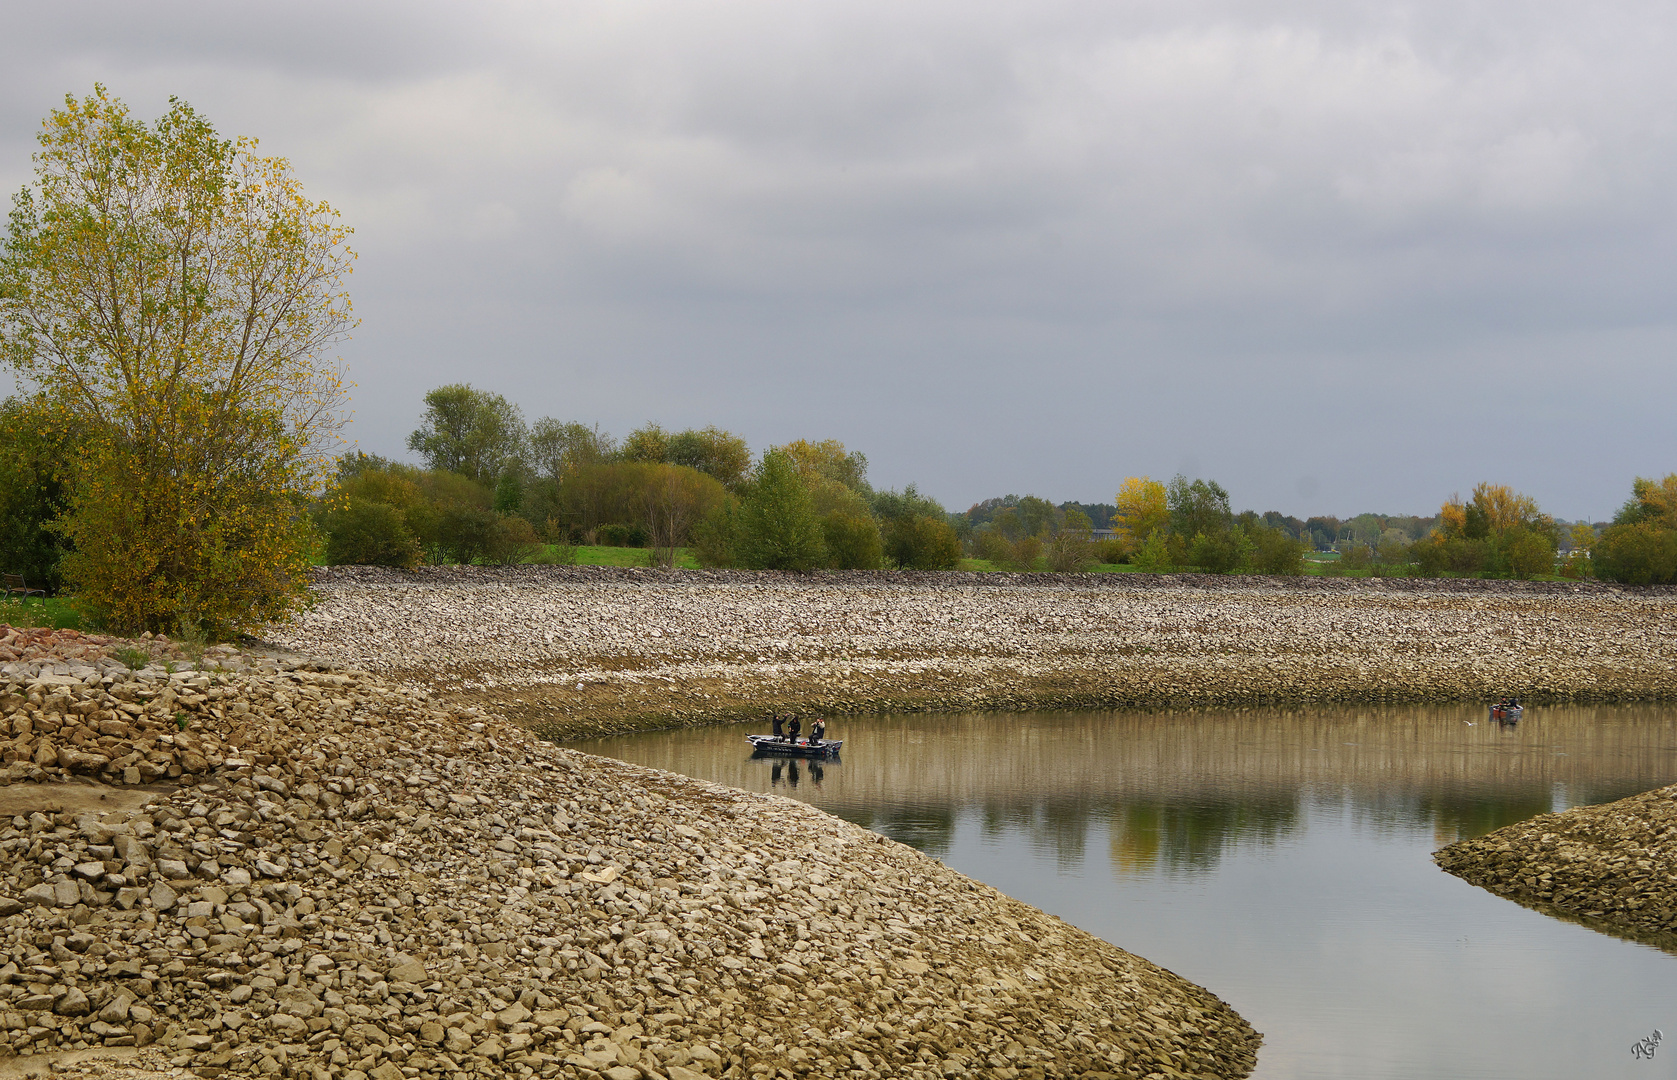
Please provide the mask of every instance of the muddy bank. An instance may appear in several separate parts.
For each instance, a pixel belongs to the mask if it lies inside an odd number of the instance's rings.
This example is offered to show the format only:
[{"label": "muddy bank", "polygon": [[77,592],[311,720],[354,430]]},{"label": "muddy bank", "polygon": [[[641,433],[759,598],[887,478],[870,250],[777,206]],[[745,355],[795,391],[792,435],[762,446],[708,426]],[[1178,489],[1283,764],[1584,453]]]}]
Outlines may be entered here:
[{"label": "muddy bank", "polygon": [[1243,1077],[1253,1069],[1259,1036],[1215,995],[896,843],[791,800],[752,794],[560,749],[489,712],[454,706],[359,670],[218,651],[195,662],[160,647],[139,671],[112,661],[117,643],[32,634],[0,685],[5,821],[0,834],[0,1055],[54,1061],[91,1052],[128,1055],[133,1076],[154,1068],[336,1080],[528,1076],[621,1080],[704,1080],[708,1077],[1021,1078],[1180,1075]]},{"label": "muddy bank", "polygon": [[541,733],[562,737],[754,718],[780,707],[833,714],[889,711],[1131,707],[1182,708],[1278,704],[1453,702],[1516,693],[1531,701],[1665,701],[1677,698],[1677,590],[1565,583],[1124,575],[841,573],[801,576],[764,573],[524,567],[517,568],[331,569],[318,575],[319,604],[274,639],[430,689],[454,701],[489,705]]},{"label": "muddy bank", "polygon": [[1442,869],[1501,896],[1677,951],[1677,784],[1610,803],[1543,815],[1439,850],[1433,858]]}]

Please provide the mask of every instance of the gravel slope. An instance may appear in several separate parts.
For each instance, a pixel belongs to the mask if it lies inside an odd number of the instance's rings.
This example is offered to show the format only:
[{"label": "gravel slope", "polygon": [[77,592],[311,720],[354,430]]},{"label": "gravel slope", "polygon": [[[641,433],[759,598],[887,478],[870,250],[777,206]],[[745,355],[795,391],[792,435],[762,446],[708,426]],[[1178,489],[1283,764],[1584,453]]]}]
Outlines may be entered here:
[{"label": "gravel slope", "polygon": [[1677,591],[1566,583],[1104,575],[660,573],[606,568],[332,569],[319,575],[320,604],[277,634],[274,641],[428,687],[457,701],[485,703],[550,736],[568,736],[759,717],[769,708],[846,712],[1132,706],[1164,708],[1276,703],[1461,701],[1515,692],[1533,701],[1669,700],[1677,696]]},{"label": "gravel slope", "polygon": [[338,1080],[524,1076],[662,1080],[765,1076],[964,1077],[1246,1076],[1260,1038],[1211,993],[949,869],[934,859],[794,801],[743,792],[560,749],[491,713],[444,705],[426,691],[325,664],[212,652],[201,669],[167,670],[168,654],[135,674],[110,661],[115,642],[46,634],[16,636],[0,629],[14,655],[0,684],[8,823],[0,824],[0,1058],[101,1050],[131,1054],[127,1076],[155,1067]]},{"label": "gravel slope", "polygon": [[1487,890],[1528,905],[1552,910],[1677,951],[1677,784],[1610,803],[1539,816],[1441,849],[1433,858],[1441,868]]}]

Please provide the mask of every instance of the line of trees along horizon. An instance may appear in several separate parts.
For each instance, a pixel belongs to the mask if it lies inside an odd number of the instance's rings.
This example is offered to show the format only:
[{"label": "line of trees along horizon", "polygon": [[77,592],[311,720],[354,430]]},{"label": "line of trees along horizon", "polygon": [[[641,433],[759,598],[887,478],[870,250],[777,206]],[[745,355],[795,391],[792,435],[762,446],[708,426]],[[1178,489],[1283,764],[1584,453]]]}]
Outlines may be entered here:
[{"label": "line of trees along horizon", "polygon": [[596,426],[544,417],[527,425],[520,410],[501,395],[456,383],[427,393],[425,415],[407,443],[427,464],[417,467],[358,452],[342,459],[336,482],[317,510],[327,561],[413,566],[423,562],[571,562],[581,544],[647,548],[649,565],[673,566],[681,549],[688,549],[703,566],[798,570],[883,568],[952,569],[960,558],[960,545],[945,508],[910,485],[902,490],[876,490],[867,482],[867,457],[835,440],[789,442],[754,457],[743,438],[713,426],[672,432],[650,423],[618,440]]},{"label": "line of trees along horizon", "polygon": [[[650,423],[619,440],[595,426],[543,418],[531,425],[501,396],[456,383],[428,393],[426,415],[407,443],[429,466],[420,468],[362,454],[347,457],[320,515],[331,561],[565,561],[577,544],[647,547],[649,565],[672,565],[678,548],[689,548],[702,566],[794,569],[899,567],[948,570],[967,557],[980,568],[1075,572],[1107,568],[1296,575],[1313,566],[1327,573],[1436,576],[1587,577],[1660,582],[1677,577],[1677,554],[1666,571],[1660,531],[1677,501],[1677,481],[1635,481],[1633,500],[1612,525],[1556,522],[1530,498],[1502,485],[1480,483],[1467,500],[1452,496],[1434,516],[1362,514],[1347,518],[1231,510],[1229,491],[1210,479],[1129,477],[1110,503],[1053,502],[1035,495],[992,497],[954,514],[917,490],[876,491],[867,483],[867,457],[835,440],[795,441],[754,456],[742,438],[713,426],[674,433]],[[1591,557],[1602,541],[1605,560]]]},{"label": "line of trees along horizon", "polygon": [[[753,455],[743,438],[715,427],[670,432],[650,423],[619,439],[591,425],[541,418],[531,425],[501,396],[458,383],[433,390],[408,446],[426,460],[422,467],[355,452],[340,459],[333,484],[303,515],[318,531],[317,558],[335,564],[572,562],[581,544],[644,548],[648,565],[671,566],[684,548],[703,566],[799,570],[869,568],[953,569],[965,558],[973,568],[1069,572],[1110,569],[1227,573],[1531,577],[1595,577],[1639,585],[1677,581],[1677,474],[1633,481],[1631,497],[1611,523],[1559,522],[1543,514],[1534,500],[1502,485],[1480,483],[1467,499],[1452,497],[1432,516],[1362,514],[1349,518],[1232,511],[1228,491],[1211,479],[1128,477],[1109,503],[1053,502],[1035,495],[993,497],[953,514],[911,485],[901,491],[877,491],[867,482],[867,457],[835,440],[799,440]],[[78,451],[75,432],[20,399],[0,403],[0,560],[56,591],[72,541],[52,525],[68,504],[63,478]]]}]

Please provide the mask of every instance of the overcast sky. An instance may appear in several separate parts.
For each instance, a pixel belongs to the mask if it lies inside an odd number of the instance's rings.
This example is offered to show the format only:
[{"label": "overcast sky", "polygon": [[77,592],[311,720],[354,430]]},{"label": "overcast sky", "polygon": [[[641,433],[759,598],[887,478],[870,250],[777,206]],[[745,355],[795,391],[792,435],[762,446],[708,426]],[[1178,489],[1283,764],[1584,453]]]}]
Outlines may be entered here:
[{"label": "overcast sky", "polygon": [[1605,517],[1628,496],[1631,477],[1677,471],[1670,406],[1676,398],[1677,6],[1650,3],[1022,2],[432,3],[32,3],[0,2],[0,188],[27,184],[35,131],[46,112],[100,80],[149,120],[178,94],[230,135],[253,135],[356,228],[352,293],[361,325],[342,351],[357,388],[351,437],[366,451],[401,457],[428,388],[459,380],[507,395],[527,415],[597,422],[619,436],[651,419],[673,429],[716,423],[758,449],[794,438],[836,438],[868,455],[876,486],[916,483],[954,509],[1005,492],[1107,502],[1127,474],[1216,478],[1242,507],[1295,514],[1426,513],[1481,479],[1514,484],[1560,518]]}]

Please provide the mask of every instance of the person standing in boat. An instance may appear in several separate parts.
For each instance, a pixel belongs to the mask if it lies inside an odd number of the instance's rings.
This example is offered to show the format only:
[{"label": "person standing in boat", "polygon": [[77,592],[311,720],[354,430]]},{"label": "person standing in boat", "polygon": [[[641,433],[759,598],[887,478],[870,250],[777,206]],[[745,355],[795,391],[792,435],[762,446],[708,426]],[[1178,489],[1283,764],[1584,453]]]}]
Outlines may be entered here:
[{"label": "person standing in boat", "polygon": [[784,740],[784,717],[780,714],[774,714],[772,717],[772,737],[777,740]]},{"label": "person standing in boat", "polygon": [[799,734],[801,730],[801,722],[797,716],[793,715],[788,726],[790,736],[790,740],[793,744],[797,743]]},{"label": "person standing in boat", "polygon": [[811,745],[820,745],[824,739],[825,731],[825,723],[823,718],[818,718],[812,722],[810,740]]}]

